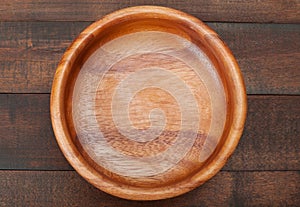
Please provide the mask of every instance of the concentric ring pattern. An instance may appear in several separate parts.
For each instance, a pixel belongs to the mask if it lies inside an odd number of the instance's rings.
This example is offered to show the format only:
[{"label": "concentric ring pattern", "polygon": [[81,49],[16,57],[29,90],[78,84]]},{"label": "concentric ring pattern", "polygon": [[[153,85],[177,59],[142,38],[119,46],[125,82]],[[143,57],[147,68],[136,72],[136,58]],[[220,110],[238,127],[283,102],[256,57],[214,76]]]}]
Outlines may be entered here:
[{"label": "concentric ring pattern", "polygon": [[72,101],[72,114],[75,130],[80,144],[91,160],[107,172],[123,177],[140,179],[145,178],[156,180],[159,186],[159,178],[163,176],[171,180],[180,177],[184,178],[186,172],[196,171],[209,157],[215,149],[223,132],[226,120],[226,99],[223,84],[212,62],[200,48],[190,41],[178,35],[161,31],[141,31],[124,35],[107,42],[96,50],[84,63],[75,82]]}]

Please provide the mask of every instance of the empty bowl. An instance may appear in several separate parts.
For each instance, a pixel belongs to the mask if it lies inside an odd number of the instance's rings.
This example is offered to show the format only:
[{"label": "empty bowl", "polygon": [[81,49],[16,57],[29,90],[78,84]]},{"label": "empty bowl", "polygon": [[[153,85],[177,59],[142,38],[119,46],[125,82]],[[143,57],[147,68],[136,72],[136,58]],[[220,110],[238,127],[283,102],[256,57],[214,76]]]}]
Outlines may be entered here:
[{"label": "empty bowl", "polygon": [[65,52],[55,74],[51,96],[51,112],[52,124],[57,141],[65,157],[77,172],[91,184],[103,191],[122,198],[136,200],[153,200],[174,197],[189,191],[199,186],[216,174],[223,166],[236,147],[243,130],[246,114],[246,93],[241,72],[234,57],[228,48],[215,32],[198,19],[185,13],[170,8],[151,6],[138,6],[117,11],[107,15],[84,30]]}]

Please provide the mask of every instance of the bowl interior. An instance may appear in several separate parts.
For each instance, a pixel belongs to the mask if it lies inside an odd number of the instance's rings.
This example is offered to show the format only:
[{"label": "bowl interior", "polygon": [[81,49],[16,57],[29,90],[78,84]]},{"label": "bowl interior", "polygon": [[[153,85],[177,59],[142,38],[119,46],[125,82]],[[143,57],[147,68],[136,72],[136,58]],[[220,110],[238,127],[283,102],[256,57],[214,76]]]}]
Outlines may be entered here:
[{"label": "bowl interior", "polygon": [[[90,182],[102,190],[124,198],[149,200],[177,195],[187,191],[202,183],[219,169],[232,151],[238,138],[230,136],[236,117],[238,102],[237,96],[244,88],[239,89],[234,76],[235,71],[229,67],[236,64],[230,52],[210,29],[198,20],[181,18],[167,14],[146,12],[137,14],[117,14],[92,25],[84,31],[69,49],[62,61],[64,71],[60,93],[60,114],[64,123],[64,136],[56,136],[65,155],[76,170]],[[67,150],[65,144],[72,147]]]}]

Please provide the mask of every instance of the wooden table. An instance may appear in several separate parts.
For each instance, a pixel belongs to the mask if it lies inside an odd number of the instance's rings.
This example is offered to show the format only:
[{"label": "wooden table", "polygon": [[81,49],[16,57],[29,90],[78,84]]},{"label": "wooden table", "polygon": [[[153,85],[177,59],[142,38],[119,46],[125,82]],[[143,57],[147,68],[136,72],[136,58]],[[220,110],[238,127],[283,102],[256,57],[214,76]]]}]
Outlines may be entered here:
[{"label": "wooden table", "polygon": [[[2,0],[0,6],[0,206],[173,206],[265,206],[300,205],[300,12],[300,0],[235,1],[199,0],[180,1],[144,0],[127,0],[123,1],[107,0],[98,1],[94,0],[38,0]],[[94,188],[79,176],[66,161],[58,147],[51,127],[49,108],[49,97],[53,76],[59,60],[68,45],[86,26],[108,13],[121,8],[143,4],[153,4],[176,8],[191,14],[207,22],[231,48],[239,63],[246,82],[248,98],[248,115],[244,133],[237,149],[222,171],[202,186],[182,196],[160,201],[144,202],[128,201],[111,196]]]}]

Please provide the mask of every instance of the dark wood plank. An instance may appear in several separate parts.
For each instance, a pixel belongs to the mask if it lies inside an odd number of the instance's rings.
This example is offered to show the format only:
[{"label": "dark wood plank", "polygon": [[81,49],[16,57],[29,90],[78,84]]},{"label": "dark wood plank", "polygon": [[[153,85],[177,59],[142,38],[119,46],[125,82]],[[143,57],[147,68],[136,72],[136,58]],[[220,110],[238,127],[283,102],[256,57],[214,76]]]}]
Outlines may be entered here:
[{"label": "dark wood plank", "polygon": [[138,207],[147,206],[191,206],[270,206],[297,206],[300,202],[300,175],[298,171],[284,172],[220,172],[205,184],[186,194],[175,198],[157,201],[151,201],[145,202],[124,200],[107,194],[95,188],[82,179],[76,172],[70,171],[8,171],[0,171],[0,195],[0,204],[2,207],[9,206],[104,206],[140,206]]},{"label": "dark wood plank", "polygon": [[[239,63],[244,76],[248,94],[300,94],[300,25],[290,24],[246,24],[224,23],[210,23],[209,25],[218,32],[223,40],[229,45],[236,57]],[[9,93],[49,93],[54,73],[59,60],[64,51],[71,42],[90,22],[0,22],[0,92]]]},{"label": "dark wood plank", "polygon": [[98,19],[104,15],[118,9],[131,6],[144,5],[157,5],[175,8],[191,14],[205,21],[240,22],[268,22],[295,23],[300,22],[300,17],[299,13],[300,7],[300,2],[297,0],[283,0],[249,1],[241,1],[243,0],[233,1],[203,0],[191,0],[185,1],[175,0],[171,1],[155,0],[126,0],[122,1],[112,0],[87,0],[83,1],[77,0],[56,0],[52,1],[46,0],[41,1],[25,0],[2,0],[0,7],[0,20],[5,21],[92,21]]},{"label": "dark wood plank", "polygon": [[65,23],[43,22],[30,23],[24,22],[0,22],[0,92],[17,93],[46,93],[50,92],[53,77],[60,58],[73,39],[79,34],[82,29],[86,27],[90,23]]},{"label": "dark wood plank", "polygon": [[[228,171],[245,170],[300,170],[300,143],[299,139],[300,131],[300,96],[248,96],[249,103],[248,114],[244,134],[235,152],[223,169]],[[71,168],[64,158],[56,143],[51,126],[49,111],[49,94],[33,94],[29,95],[19,94],[0,94],[0,133],[1,137],[0,142],[0,169],[9,169],[52,170],[71,170]]]},{"label": "dark wood plank", "polygon": [[71,169],[62,154],[55,140],[50,120],[49,103],[49,95],[11,95],[1,94],[0,99],[0,161],[1,169]]},{"label": "dark wood plank", "polygon": [[220,36],[229,46],[237,59],[238,62],[243,73],[248,94],[300,94],[300,25],[279,25],[266,24],[262,25],[258,24],[225,24],[221,26],[217,24],[208,24],[218,32]]},{"label": "dark wood plank", "polygon": [[230,170],[295,170],[300,170],[300,100],[300,96],[248,96],[248,110],[246,123],[244,133],[234,154],[223,169]]}]

